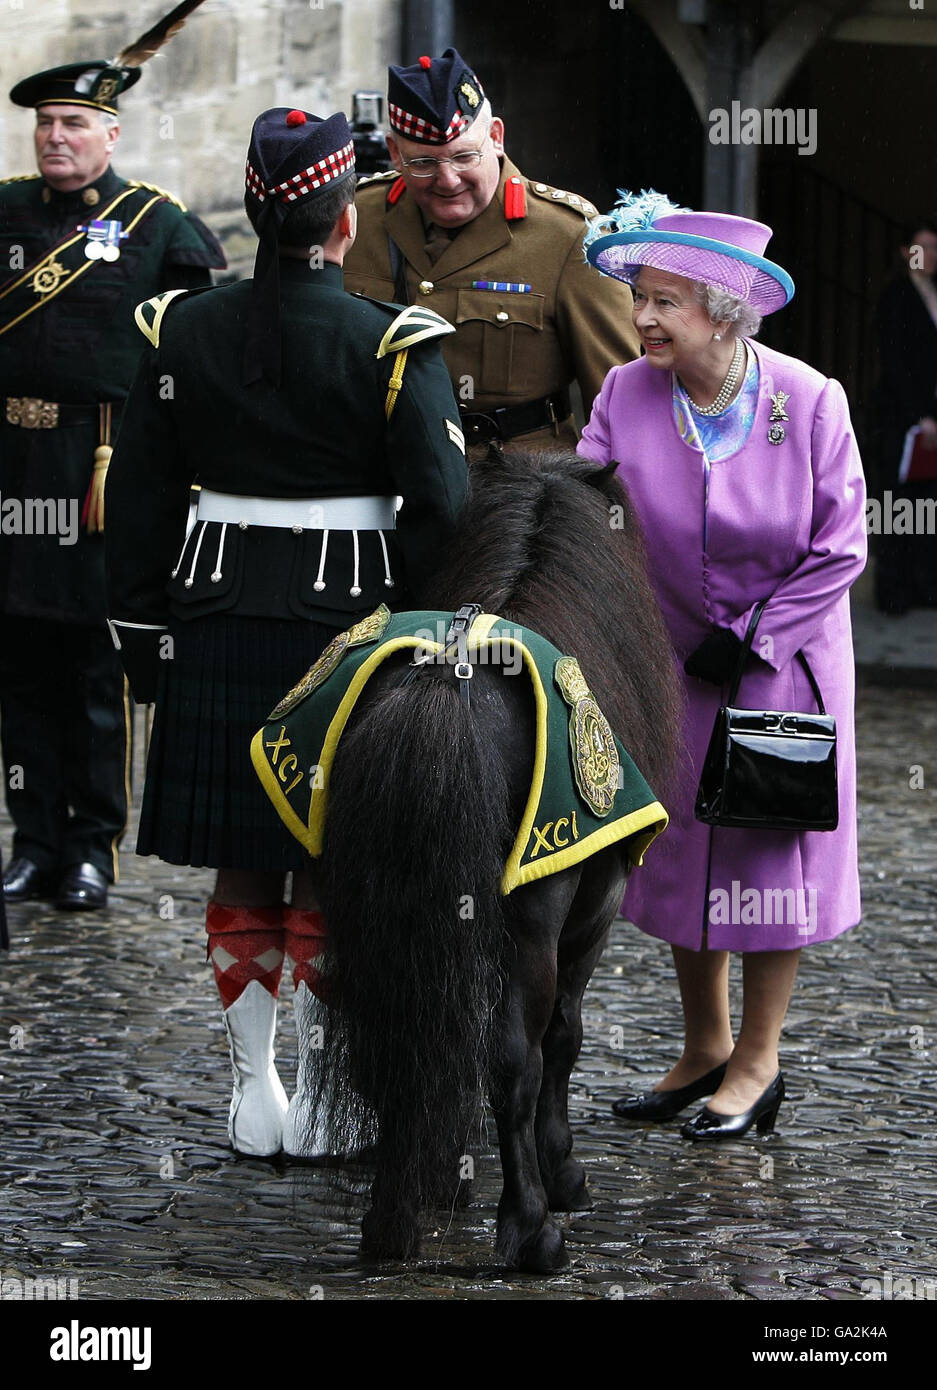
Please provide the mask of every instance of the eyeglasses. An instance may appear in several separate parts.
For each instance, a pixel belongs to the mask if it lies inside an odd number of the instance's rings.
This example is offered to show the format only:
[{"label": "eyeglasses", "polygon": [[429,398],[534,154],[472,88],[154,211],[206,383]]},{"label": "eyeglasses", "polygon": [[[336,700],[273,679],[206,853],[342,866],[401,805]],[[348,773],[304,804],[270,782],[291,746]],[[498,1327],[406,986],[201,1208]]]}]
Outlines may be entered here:
[{"label": "eyeglasses", "polygon": [[422,157],[410,161],[401,157],[401,162],[411,176],[418,179],[426,179],[436,177],[442,164],[450,164],[457,173],[467,172],[478,167],[483,156],[484,144],[480,149],[462,152],[452,157],[445,157],[441,159]]}]

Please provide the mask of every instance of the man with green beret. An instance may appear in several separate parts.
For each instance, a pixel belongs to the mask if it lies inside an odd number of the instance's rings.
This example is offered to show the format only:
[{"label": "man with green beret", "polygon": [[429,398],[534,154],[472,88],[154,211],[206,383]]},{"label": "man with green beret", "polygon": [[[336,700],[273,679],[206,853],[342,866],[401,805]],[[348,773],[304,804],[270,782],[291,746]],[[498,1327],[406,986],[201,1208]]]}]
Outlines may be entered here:
[{"label": "man with green beret", "polygon": [[639,356],[638,340],[631,321],[631,293],[621,283],[613,294],[586,262],[581,247],[585,221],[597,212],[587,198],[524,176],[504,153],[504,123],[493,111],[477,76],[454,48],[439,58],[421,57],[416,65],[389,68],[387,146],[396,170],[376,176],[358,190],[359,236],[347,262],[346,283],[351,290],[404,303],[422,303],[439,313],[457,328],[442,348],[460,408],[467,445],[516,439],[526,448],[576,444],[568,387],[577,381],[587,416],[609,369]]},{"label": "man with green beret", "polygon": [[140,69],[91,60],[62,66],[29,77],[12,88],[11,101],[36,111],[35,142],[38,173],[0,180],[0,450],[3,460],[0,512],[0,713],[8,804],[15,828],[12,858],[2,880],[7,901],[49,897],[62,909],[102,908],[117,870],[117,849],[127,818],[130,711],[122,670],[105,624],[103,487],[109,455],[143,343],[134,322],[134,306],[160,291],[209,285],[211,268],[224,268],[224,255],[214,235],[173,196],[152,185],[119,177],[110,164],[119,135],[118,97],[140,77]]}]

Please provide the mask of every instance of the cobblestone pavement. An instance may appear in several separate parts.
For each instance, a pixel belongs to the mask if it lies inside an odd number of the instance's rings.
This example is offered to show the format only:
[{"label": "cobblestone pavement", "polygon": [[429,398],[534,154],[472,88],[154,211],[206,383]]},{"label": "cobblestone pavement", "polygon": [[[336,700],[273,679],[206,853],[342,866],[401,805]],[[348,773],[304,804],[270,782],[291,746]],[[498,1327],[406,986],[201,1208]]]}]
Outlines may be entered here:
[{"label": "cobblestone pavement", "polygon": [[[635,1082],[656,1079],[675,1059],[680,1034],[678,1004],[667,948],[620,923],[587,997],[583,1055],[573,1079],[571,1108],[577,1149],[590,1174],[595,1210],[568,1218],[569,1271],[553,1279],[511,1276],[496,1266],[492,1244],[500,1171],[490,1145],[479,1161],[475,1200],[427,1238],[424,1257],[410,1267],[367,1265],[356,1257],[358,1208],[335,1212],[322,1171],[231,1156],[224,1133],[230,1074],[215,991],[204,957],[202,910],[210,876],[123,855],[123,877],[107,914],[61,917],[42,904],[21,905],[10,911],[14,948],[0,963],[0,1266],[3,1278],[69,1278],[81,1298],[216,1299],[396,1298],[497,1299],[858,1300],[866,1279],[937,1279],[937,1167],[935,1163],[937,1000],[935,817],[937,692],[865,688],[858,703],[865,924],[832,943],[806,951],[782,1049],[789,1092],[776,1134],[711,1151],[681,1142],[676,1125],[631,1128],[611,1117],[608,1103]],[[285,1081],[292,1074],[291,1020],[286,1007],[280,1050]]]}]

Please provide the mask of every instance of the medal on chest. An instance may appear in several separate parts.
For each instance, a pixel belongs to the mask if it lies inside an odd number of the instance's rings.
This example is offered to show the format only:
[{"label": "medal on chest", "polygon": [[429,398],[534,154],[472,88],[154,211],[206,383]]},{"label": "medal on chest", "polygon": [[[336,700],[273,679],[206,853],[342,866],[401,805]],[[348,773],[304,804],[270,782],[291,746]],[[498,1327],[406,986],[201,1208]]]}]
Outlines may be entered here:
[{"label": "medal on chest", "polygon": [[119,220],[94,220],[77,229],[86,233],[84,256],[91,261],[102,260],[106,262],[116,262],[120,256],[120,241],[127,236]]}]

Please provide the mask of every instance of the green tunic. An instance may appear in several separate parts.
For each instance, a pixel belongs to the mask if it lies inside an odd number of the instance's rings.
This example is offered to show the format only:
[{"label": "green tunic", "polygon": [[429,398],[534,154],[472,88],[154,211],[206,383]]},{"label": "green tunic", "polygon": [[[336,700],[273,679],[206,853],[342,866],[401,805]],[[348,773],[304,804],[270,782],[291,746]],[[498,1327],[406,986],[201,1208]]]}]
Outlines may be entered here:
[{"label": "green tunic", "polygon": [[[210,267],[224,267],[224,254],[211,232],[167,193],[122,179],[111,168],[84,189],[60,194],[37,176],[0,182],[0,443],[3,459],[2,496],[20,506],[28,499],[53,500],[57,514],[79,523],[62,545],[59,534],[25,534],[13,525],[13,507],[0,544],[0,611],[17,616],[91,625],[101,624],[105,616],[103,535],[87,534],[79,519],[92,477],[95,447],[100,443],[98,406],[104,402],[112,406],[111,439],[116,437],[120,416],[144,344],[134,322],[134,307],[142,300],[169,288],[192,288],[210,284]],[[106,213],[130,230],[115,261],[90,261],[84,256],[85,234],[77,228]],[[9,422],[8,400],[32,399],[70,407],[68,417],[57,428],[28,428]],[[34,289],[34,271],[57,248],[55,255]],[[61,276],[55,266],[81,273]]]}]

